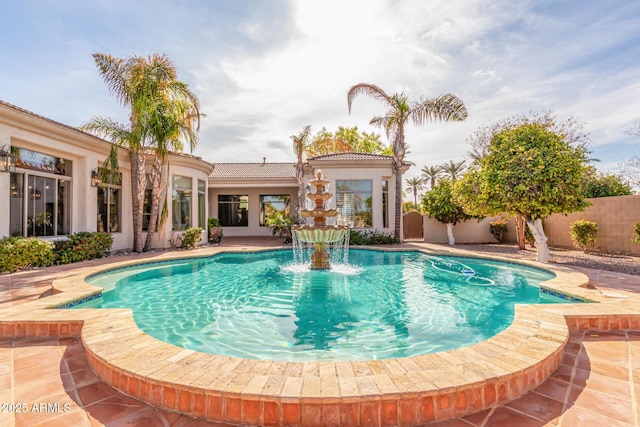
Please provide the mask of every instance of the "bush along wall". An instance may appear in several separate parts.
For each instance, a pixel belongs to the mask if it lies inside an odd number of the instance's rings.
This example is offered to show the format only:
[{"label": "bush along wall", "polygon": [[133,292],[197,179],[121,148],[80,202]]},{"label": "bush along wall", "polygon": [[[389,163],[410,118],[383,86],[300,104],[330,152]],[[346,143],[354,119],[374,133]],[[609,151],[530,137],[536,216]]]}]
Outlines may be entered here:
[{"label": "bush along wall", "polygon": [[352,245],[380,245],[399,244],[399,241],[395,237],[393,233],[383,233],[376,230],[370,230],[362,231],[350,229],[349,244]]},{"label": "bush along wall", "polygon": [[101,258],[110,254],[110,251],[113,244],[113,238],[109,233],[103,232],[79,232],[69,236],[68,239],[56,241],[54,250],[55,260],[55,264],[65,264],[98,258]]},{"label": "bush along wall", "polygon": [[52,265],[54,262],[53,243],[34,238],[13,237],[0,238],[0,272],[8,271],[13,272],[32,267],[44,267]]},{"label": "bush along wall", "polygon": [[595,222],[586,220],[577,220],[572,223],[570,227],[570,236],[575,247],[586,252],[593,250],[595,246],[597,233],[599,229],[598,225]]}]

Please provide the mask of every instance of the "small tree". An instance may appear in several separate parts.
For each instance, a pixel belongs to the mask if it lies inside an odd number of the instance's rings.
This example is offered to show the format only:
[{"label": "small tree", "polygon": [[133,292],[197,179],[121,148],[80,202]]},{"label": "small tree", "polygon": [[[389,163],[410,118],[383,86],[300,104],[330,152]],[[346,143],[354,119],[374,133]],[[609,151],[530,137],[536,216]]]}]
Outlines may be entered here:
[{"label": "small tree", "polygon": [[[539,261],[547,263],[549,252],[542,224],[542,219],[554,213],[568,213],[583,210],[588,204],[585,200],[582,184],[587,152],[582,145],[573,146],[560,134],[554,132],[552,127],[536,123],[526,123],[517,127],[504,130],[495,134],[484,156],[478,162],[478,168],[467,172],[456,188],[456,194],[467,212],[471,214],[488,216],[504,213],[525,218],[535,238]],[[519,241],[524,242],[524,228],[520,229]]]},{"label": "small tree", "polygon": [[630,185],[624,181],[619,175],[599,173],[594,167],[591,166],[586,168],[585,173],[584,188],[585,198],[591,198],[617,196],[630,195],[632,194],[632,189]]},{"label": "small tree", "polygon": [[447,225],[448,245],[455,245],[455,240],[453,233],[453,227],[458,223],[472,218],[472,216],[466,214],[461,205],[454,199],[452,182],[448,179],[441,179],[434,188],[427,192],[423,197],[422,201],[424,212],[431,217]]},{"label": "small tree", "polygon": [[575,220],[570,227],[570,236],[575,247],[586,252],[593,250],[596,242],[596,235],[599,229],[598,225],[595,222],[586,220]]},{"label": "small tree", "polygon": [[314,136],[305,149],[307,157],[312,157],[322,155],[349,152],[373,153],[387,155],[392,155],[392,148],[384,145],[379,134],[375,133],[368,133],[363,131],[359,131],[357,126],[350,128],[339,126],[337,131],[331,133],[324,127]]},{"label": "small tree", "polygon": [[421,213],[421,209],[420,206],[410,201],[403,201],[403,213],[407,213],[413,211],[420,213]]}]

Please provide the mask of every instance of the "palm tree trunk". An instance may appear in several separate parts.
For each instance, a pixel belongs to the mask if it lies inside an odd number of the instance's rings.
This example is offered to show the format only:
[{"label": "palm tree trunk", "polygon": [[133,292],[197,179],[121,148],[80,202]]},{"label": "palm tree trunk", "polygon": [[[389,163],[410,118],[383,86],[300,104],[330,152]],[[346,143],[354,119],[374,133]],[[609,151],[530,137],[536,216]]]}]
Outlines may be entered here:
[{"label": "palm tree trunk", "polygon": [[164,188],[165,179],[163,179],[162,166],[163,166],[159,156],[155,156],[154,159],[151,171],[150,178],[152,185],[152,190],[151,209],[146,240],[144,247],[144,251],[146,252],[150,250],[152,246],[158,221],[160,206],[160,201]]},{"label": "palm tree trunk", "polygon": [[132,202],[133,222],[133,251],[139,253],[143,251],[142,230],[142,216],[144,204],[144,193],[146,185],[146,162],[144,154],[138,151],[130,151],[131,171]]},{"label": "palm tree trunk", "polygon": [[415,187],[413,191],[414,193],[414,206],[415,204],[417,208],[417,190]]},{"label": "palm tree trunk", "polygon": [[299,154],[296,165],[296,177],[298,184],[298,208],[297,212],[303,209],[306,209],[306,199],[304,179],[304,167],[301,154]]},{"label": "palm tree trunk", "polygon": [[394,161],[395,177],[395,223],[394,234],[397,239],[401,244],[403,240],[401,234],[402,205],[402,175],[399,162]]}]

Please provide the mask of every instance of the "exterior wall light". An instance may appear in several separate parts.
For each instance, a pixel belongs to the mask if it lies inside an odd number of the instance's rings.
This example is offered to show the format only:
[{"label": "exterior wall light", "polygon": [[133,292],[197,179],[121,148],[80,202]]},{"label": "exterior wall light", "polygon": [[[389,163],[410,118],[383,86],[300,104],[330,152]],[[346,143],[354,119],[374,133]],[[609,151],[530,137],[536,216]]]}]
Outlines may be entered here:
[{"label": "exterior wall light", "polygon": [[0,172],[15,172],[16,168],[16,156],[11,153],[10,146],[4,145],[0,150]]},{"label": "exterior wall light", "polygon": [[96,169],[92,170],[91,173],[91,186],[94,187],[99,187],[102,185],[102,181],[97,167]]}]

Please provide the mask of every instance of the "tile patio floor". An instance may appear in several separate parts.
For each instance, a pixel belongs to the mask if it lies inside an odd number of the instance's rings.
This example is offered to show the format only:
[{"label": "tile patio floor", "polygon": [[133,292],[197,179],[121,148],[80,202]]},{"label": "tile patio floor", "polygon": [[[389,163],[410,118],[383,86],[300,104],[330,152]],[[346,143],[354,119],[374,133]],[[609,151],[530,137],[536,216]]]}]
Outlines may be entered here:
[{"label": "tile patio floor", "polygon": [[[0,340],[0,426],[132,426],[219,427],[223,424],[200,421],[158,409],[124,395],[100,381],[88,367],[83,346],[79,338]],[[520,398],[498,407],[458,419],[432,424],[439,427],[540,426],[581,427],[640,426],[640,331],[606,333],[590,331],[571,335],[561,365],[542,385]],[[38,298],[50,291],[50,281],[77,265],[0,276],[0,309]],[[640,293],[640,277],[597,270],[579,269],[590,277],[591,283],[600,289],[620,289]],[[275,245],[272,241],[229,240],[228,246],[241,247],[270,244]]]}]

